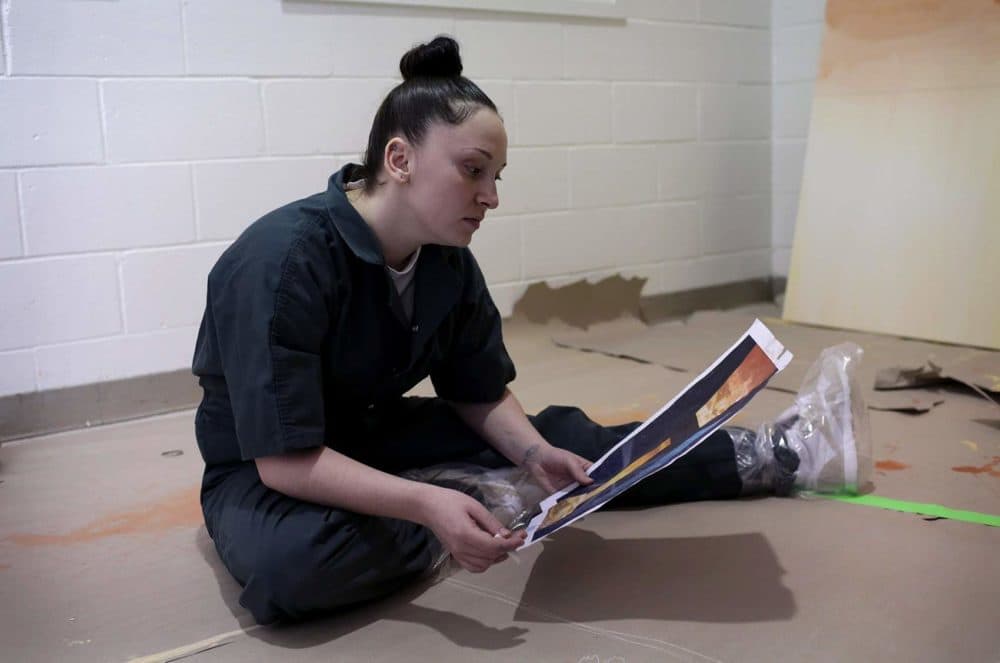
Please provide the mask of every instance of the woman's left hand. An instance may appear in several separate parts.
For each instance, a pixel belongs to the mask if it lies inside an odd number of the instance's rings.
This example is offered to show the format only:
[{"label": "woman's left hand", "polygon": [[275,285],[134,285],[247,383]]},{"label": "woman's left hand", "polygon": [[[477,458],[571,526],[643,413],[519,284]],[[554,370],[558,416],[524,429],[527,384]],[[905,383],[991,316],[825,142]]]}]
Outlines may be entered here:
[{"label": "woman's left hand", "polygon": [[585,472],[591,466],[591,462],[567,450],[555,447],[548,443],[532,447],[526,452],[522,465],[542,487],[551,493],[556,491],[573,482],[588,485],[594,481]]}]

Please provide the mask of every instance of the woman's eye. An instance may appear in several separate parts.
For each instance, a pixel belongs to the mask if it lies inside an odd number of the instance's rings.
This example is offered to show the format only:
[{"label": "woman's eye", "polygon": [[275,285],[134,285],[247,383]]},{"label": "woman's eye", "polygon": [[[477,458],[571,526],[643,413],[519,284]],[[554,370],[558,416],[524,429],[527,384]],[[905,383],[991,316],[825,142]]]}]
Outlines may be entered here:
[{"label": "woman's eye", "polygon": [[482,169],[474,166],[467,166],[467,170],[470,175],[474,176],[478,176],[482,173]]}]

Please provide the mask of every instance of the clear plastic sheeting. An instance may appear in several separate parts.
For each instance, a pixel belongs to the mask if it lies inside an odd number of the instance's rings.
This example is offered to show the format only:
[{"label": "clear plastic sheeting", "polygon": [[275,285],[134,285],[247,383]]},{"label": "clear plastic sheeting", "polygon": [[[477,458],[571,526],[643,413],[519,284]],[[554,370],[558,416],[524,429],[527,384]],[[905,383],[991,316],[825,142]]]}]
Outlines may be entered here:
[{"label": "clear plastic sheeting", "polygon": [[409,470],[400,475],[404,478],[454,489],[469,495],[481,503],[508,529],[513,529],[526,523],[526,518],[536,511],[538,504],[549,494],[533,480],[527,470],[516,467],[505,467],[494,469],[463,463],[448,463],[419,469]]},{"label": "clear plastic sheeting", "polygon": [[[536,512],[540,503],[549,493],[533,480],[527,470],[516,467],[507,467],[492,469],[465,463],[449,463],[405,471],[401,476],[411,480],[419,481],[457,490],[469,495],[481,503],[506,527],[511,530],[524,527]],[[434,583],[461,569],[453,563],[447,550],[437,541],[440,551],[433,566],[429,572]]]},{"label": "clear plastic sheeting", "polygon": [[795,490],[804,491],[858,493],[871,483],[873,468],[872,444],[867,412],[856,377],[863,350],[854,343],[845,343],[823,350],[806,375],[793,405],[771,422],[760,425],[756,431],[734,428],[726,428],[732,438],[745,494],[764,493],[786,495]]}]

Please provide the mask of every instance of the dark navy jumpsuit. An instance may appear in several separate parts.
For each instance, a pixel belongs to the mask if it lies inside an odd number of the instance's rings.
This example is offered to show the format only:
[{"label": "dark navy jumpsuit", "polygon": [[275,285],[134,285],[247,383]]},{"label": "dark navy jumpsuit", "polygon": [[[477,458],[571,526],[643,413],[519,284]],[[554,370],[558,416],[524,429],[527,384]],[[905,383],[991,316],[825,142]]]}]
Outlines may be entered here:
[{"label": "dark navy jumpsuit", "polygon": [[[259,623],[299,619],[391,593],[432,566],[436,546],[430,530],[409,521],[368,516],[294,499],[263,486],[253,459],[324,445],[391,474],[444,462],[465,461],[493,468],[510,464],[461,421],[445,402],[496,402],[516,375],[502,339],[501,320],[470,250],[426,244],[417,263],[413,320],[407,321],[376,237],[346,198],[343,183],[355,180],[356,166],[348,165],[331,177],[326,191],[284,206],[255,221],[225,252],[209,274],[207,301],[192,364],[204,393],[195,421],[196,436],[205,465],[201,497],[206,526],[226,567],[243,587],[240,600]],[[695,451],[617,499],[618,506],[736,497],[741,489],[731,438],[720,431]],[[530,419],[546,440],[594,461],[635,427],[635,423],[607,429],[591,421],[576,407],[550,407]],[[403,398],[403,394],[429,375],[439,398]]]}]

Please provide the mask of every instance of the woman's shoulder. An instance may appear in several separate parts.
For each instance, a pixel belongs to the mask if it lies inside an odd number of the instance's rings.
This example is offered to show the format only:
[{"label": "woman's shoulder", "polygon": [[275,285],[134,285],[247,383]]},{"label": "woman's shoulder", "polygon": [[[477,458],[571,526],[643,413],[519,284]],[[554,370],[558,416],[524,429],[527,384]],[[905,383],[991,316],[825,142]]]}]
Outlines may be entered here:
[{"label": "woman's shoulder", "polygon": [[244,243],[248,248],[256,250],[285,252],[294,244],[303,240],[322,241],[328,236],[328,214],[324,201],[324,193],[317,194],[289,203],[266,214],[249,225],[235,243]]},{"label": "woman's shoulder", "polygon": [[330,258],[330,244],[336,240],[331,230],[322,192],[287,204],[269,212],[249,225],[224,252],[212,271],[212,275],[237,269],[259,271],[282,271],[289,260],[296,261],[324,261]]}]

